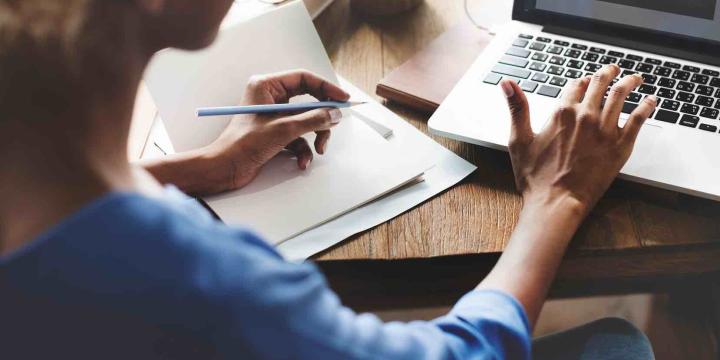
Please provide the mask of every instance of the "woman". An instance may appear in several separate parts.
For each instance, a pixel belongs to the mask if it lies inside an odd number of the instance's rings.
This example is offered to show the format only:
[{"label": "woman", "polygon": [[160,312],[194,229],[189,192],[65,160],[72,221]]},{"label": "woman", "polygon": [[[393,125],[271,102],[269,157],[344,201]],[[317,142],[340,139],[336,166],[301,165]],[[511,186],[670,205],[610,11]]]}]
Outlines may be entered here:
[{"label": "woman", "polygon": [[[173,184],[185,193],[204,195],[239,188],[251,182],[266,162],[285,148],[296,153],[300,169],[311,165],[313,151],[301,135],[316,131],[315,151],[325,153],[332,127],[341,121],[338,111],[321,110],[279,117],[245,116],[236,118],[218,140],[205,148],[139,166],[127,163],[126,144],[136,89],[151,55],[164,48],[200,49],[211,43],[232,0],[0,0],[0,197],[0,348],[3,358],[38,358],[52,356],[94,358],[528,358],[531,354],[529,337],[557,268],[574,232],[628,159],[638,132],[657,102],[649,96],[636,109],[623,129],[617,123],[625,96],[643,80],[638,76],[625,77],[614,85],[603,108],[601,103],[610,82],[620,73],[617,66],[607,66],[591,78],[582,78],[568,87],[558,111],[542,134],[531,132],[527,100],[515,82],[502,82],[513,118],[510,153],[524,207],[509,245],[492,272],[445,316],[430,322],[382,323],[371,315],[358,315],[343,307],[312,264],[288,264],[255,233],[218,224],[198,205],[167,184]],[[642,335],[622,322],[609,320],[573,331],[559,349],[556,338],[543,339],[535,348],[537,356],[570,356],[652,355]],[[345,91],[308,72],[294,71],[251,79],[243,104],[283,102],[306,92],[319,99],[348,100]]]}]

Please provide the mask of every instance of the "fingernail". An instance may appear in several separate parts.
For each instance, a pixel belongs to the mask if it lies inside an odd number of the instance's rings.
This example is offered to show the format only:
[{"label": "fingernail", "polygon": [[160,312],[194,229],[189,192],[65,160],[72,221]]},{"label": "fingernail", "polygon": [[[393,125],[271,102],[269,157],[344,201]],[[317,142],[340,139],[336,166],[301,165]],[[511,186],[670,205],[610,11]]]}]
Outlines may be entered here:
[{"label": "fingernail", "polygon": [[636,73],[635,73],[633,74],[632,75],[632,76],[640,80],[640,81],[644,81],[644,79],[640,74]]},{"label": "fingernail", "polygon": [[500,83],[501,87],[501,88],[507,98],[514,96],[515,92],[512,86],[509,81],[503,81]]},{"label": "fingernail", "polygon": [[648,95],[648,100],[649,100],[655,104],[659,103],[658,102],[658,98],[654,95],[650,95],[649,97]]},{"label": "fingernail", "polygon": [[330,118],[330,122],[333,124],[339,124],[343,116],[341,111],[338,109],[333,109],[329,111]]}]

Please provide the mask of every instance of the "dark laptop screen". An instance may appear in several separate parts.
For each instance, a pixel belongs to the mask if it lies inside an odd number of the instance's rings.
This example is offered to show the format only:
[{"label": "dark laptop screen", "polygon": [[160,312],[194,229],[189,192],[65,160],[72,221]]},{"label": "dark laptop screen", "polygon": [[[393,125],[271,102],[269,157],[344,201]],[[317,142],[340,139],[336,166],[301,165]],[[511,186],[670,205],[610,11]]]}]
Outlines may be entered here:
[{"label": "dark laptop screen", "polygon": [[596,20],[608,23],[680,35],[680,36],[720,42],[720,0],[527,0],[524,7],[525,11],[570,16]]}]

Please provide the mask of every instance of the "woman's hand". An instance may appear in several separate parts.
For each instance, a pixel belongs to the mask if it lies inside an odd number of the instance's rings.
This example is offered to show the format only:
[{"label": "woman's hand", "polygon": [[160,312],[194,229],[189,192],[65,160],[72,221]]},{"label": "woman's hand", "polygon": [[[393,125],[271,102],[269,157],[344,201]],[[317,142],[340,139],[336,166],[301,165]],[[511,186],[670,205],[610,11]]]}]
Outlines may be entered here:
[{"label": "woman's hand", "polygon": [[508,101],[512,117],[512,131],[509,148],[517,185],[526,201],[562,199],[577,203],[585,211],[589,211],[606,191],[628,159],[643,123],[655,110],[657,99],[653,96],[645,97],[631,115],[623,128],[619,127],[618,121],[625,99],[632,90],[642,84],[642,77],[638,75],[626,76],[610,88],[603,107],[603,98],[610,83],[620,72],[619,66],[613,64],[604,67],[592,77],[581,78],[569,85],[557,110],[544,130],[538,134],[533,133],[530,123],[527,99],[518,85],[510,81],[504,81],[501,85]]},{"label": "woman's hand", "polygon": [[523,193],[524,205],[511,239],[495,267],[478,287],[497,289],[512,295],[523,305],[532,327],[537,319],[558,267],[570,241],[583,219],[610,185],[630,156],[637,136],[646,118],[650,116],[656,107],[656,97],[646,97],[630,116],[624,127],[619,128],[619,118],[625,99],[631,91],[642,83],[641,76],[627,76],[613,85],[603,106],[603,98],[611,82],[621,71],[615,64],[603,68],[591,78],[583,78],[569,85],[565,92],[560,106],[542,132],[534,134],[530,125],[527,99],[518,85],[511,81],[503,81],[501,85],[508,101],[512,117],[512,129],[509,148],[518,188]]},{"label": "woman's hand", "polygon": [[[314,131],[317,135],[313,145],[318,154],[324,154],[331,134],[331,129],[340,122],[342,115],[338,109],[320,109],[297,114],[249,115],[236,116],[217,140],[204,148],[168,157],[144,166],[161,182],[174,184],[187,193],[198,195],[207,195],[241,188],[253,180],[265,164],[283,150],[288,150],[295,154],[299,168],[305,170],[314,157],[309,143],[301,136]],[[330,82],[308,71],[297,70],[287,72],[253,77],[248,84],[242,101],[244,105],[287,103],[292,97],[308,94],[320,100],[348,101],[350,95]]]}]

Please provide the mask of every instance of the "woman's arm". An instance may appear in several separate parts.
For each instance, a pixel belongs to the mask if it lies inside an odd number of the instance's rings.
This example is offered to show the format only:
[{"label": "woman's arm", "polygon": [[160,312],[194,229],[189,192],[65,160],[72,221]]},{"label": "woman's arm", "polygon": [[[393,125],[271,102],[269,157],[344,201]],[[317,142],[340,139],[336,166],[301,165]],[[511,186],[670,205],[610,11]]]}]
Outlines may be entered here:
[{"label": "woman's arm", "polygon": [[[236,116],[223,133],[215,142],[203,148],[187,152],[171,155],[155,160],[139,163],[160,182],[166,184],[173,184],[186,193],[196,195],[207,195],[237,189],[246,185],[255,178],[263,165],[281,151],[286,150],[293,152],[297,158],[298,167],[304,169],[311,163],[314,155],[310,145],[302,136],[313,132],[317,134],[313,145],[317,154],[324,155],[331,133],[331,129],[339,123],[342,115],[338,109],[320,109],[298,114],[264,115],[248,115]],[[250,80],[244,95],[243,104],[262,104],[285,103],[295,96],[309,94],[320,100],[346,101],[350,96],[334,84],[312,73],[301,70],[254,77]]]},{"label": "woman's arm", "polygon": [[[527,99],[518,85],[511,81],[504,81],[501,85],[508,101],[513,121],[509,148],[518,187],[523,196],[524,204],[517,226],[504,253],[495,267],[478,287],[498,289],[516,297],[524,307],[531,325],[535,323],[569,242],[582,221],[613,181],[630,156],[637,136],[644,122],[655,110],[657,99],[653,96],[646,97],[630,116],[624,127],[619,127],[618,121],[626,96],[643,81],[639,75],[627,76],[607,90],[612,80],[619,75],[620,69],[615,65],[607,65],[593,76],[579,79],[567,88],[559,108],[544,130],[534,135],[530,125]],[[607,91],[607,101],[602,100]]]}]

